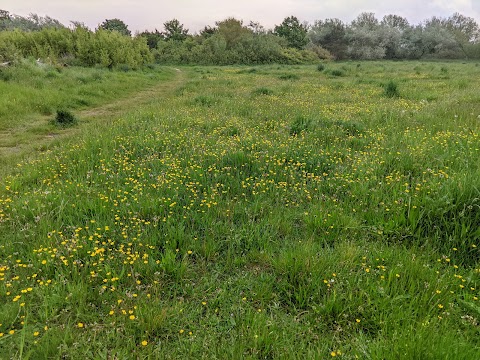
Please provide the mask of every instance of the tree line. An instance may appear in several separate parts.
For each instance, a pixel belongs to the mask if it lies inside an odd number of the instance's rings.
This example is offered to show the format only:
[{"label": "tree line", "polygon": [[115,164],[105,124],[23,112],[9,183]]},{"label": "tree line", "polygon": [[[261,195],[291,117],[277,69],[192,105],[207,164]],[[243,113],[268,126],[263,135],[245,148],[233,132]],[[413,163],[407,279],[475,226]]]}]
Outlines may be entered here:
[{"label": "tree line", "polygon": [[316,20],[313,24],[302,23],[296,16],[287,17],[272,29],[267,29],[257,22],[244,23],[241,19],[229,18],[216,22],[214,26],[205,26],[201,31],[192,34],[182,23],[176,19],[165,22],[162,30],[146,31],[132,35],[126,24],[121,19],[107,19],[93,31],[80,22],[73,22],[69,28],[54,19],[33,14],[26,17],[11,14],[7,11],[0,9],[0,61],[7,62],[26,57],[34,57],[72,65],[113,67],[125,65],[134,68],[153,62],[164,64],[190,64],[213,65],[278,63],[289,64],[315,63],[322,59],[338,60],[355,59],[362,60],[385,59],[480,59],[480,28],[473,18],[456,13],[447,18],[433,17],[416,25],[410,24],[407,19],[397,15],[386,15],[381,20],[376,18],[374,13],[361,13],[350,24],[337,19]]}]

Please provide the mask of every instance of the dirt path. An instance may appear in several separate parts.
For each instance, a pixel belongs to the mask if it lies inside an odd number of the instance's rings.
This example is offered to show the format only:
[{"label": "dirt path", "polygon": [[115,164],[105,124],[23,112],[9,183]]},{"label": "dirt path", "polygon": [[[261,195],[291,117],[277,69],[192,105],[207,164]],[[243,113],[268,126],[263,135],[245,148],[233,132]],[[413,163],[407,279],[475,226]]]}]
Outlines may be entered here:
[{"label": "dirt path", "polygon": [[53,146],[56,141],[68,138],[80,132],[87,124],[91,124],[98,121],[103,121],[119,117],[133,111],[140,106],[153,102],[159,99],[173,95],[175,90],[185,82],[187,77],[186,73],[178,69],[174,69],[175,73],[173,79],[166,81],[162,81],[157,84],[128,95],[113,102],[104,104],[96,107],[75,112],[75,114],[80,120],[80,124],[74,127],[65,129],[53,129],[48,123],[52,116],[35,116],[27,124],[17,128],[12,128],[4,131],[0,131],[0,178],[11,170],[15,164],[24,159],[32,156]]},{"label": "dirt path", "polygon": [[94,108],[88,109],[78,112],[78,117],[80,118],[117,117],[124,113],[132,111],[132,109],[153,101],[161,96],[166,96],[171,94],[185,82],[186,74],[179,69],[173,69],[176,71],[174,80],[166,82],[162,82],[152,87],[140,91],[134,94],[130,94],[127,98],[120,99],[114,102],[102,105]]}]

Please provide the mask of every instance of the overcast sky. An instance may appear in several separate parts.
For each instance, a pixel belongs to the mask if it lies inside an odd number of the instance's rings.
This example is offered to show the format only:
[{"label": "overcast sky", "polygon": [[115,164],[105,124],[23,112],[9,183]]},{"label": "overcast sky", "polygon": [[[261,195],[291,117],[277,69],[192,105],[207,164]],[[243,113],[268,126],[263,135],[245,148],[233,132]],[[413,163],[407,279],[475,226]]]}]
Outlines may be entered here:
[{"label": "overcast sky", "polygon": [[213,26],[215,22],[230,17],[241,19],[247,24],[250,20],[259,22],[267,28],[272,28],[286,17],[293,15],[304,21],[311,23],[315,20],[330,18],[338,18],[348,23],[362,12],[374,12],[379,19],[388,14],[396,14],[407,18],[411,24],[417,24],[424,20],[433,16],[447,17],[456,12],[473,18],[480,24],[480,0],[316,0],[238,0],[234,1],[216,0],[102,0],[0,0],[0,8],[14,14],[25,16],[33,12],[42,16],[48,15],[59,20],[67,26],[71,20],[83,22],[93,29],[106,19],[118,18],[124,21],[132,32],[158,29],[163,31],[163,23],[174,18],[177,19],[193,32],[198,31],[206,25]]}]

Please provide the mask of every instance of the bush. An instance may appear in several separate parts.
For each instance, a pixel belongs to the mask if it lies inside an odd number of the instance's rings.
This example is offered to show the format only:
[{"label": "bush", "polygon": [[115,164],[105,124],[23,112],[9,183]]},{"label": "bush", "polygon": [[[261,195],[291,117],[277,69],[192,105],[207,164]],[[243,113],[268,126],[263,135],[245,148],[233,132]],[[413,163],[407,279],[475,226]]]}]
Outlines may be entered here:
[{"label": "bush", "polygon": [[57,110],[57,112],[55,120],[55,124],[65,127],[73,125],[77,123],[77,120],[74,115],[70,112],[66,110]]},{"label": "bush", "polygon": [[398,89],[398,85],[393,81],[391,79],[384,87],[384,95],[389,98],[393,98],[401,96],[400,95]]},{"label": "bush", "polygon": [[336,69],[334,70],[333,70],[329,73],[333,76],[338,77],[344,76],[344,72],[340,70]]},{"label": "bush", "polygon": [[320,73],[321,72],[325,70],[325,65],[323,64],[318,64],[317,69]]},{"label": "bush", "polygon": [[1,68],[0,66],[0,80],[7,82],[13,79],[13,75],[9,68]]},{"label": "bush", "polygon": [[334,57],[329,51],[322,47],[318,45],[315,45],[311,43],[307,46],[307,50],[308,50],[316,54],[319,59],[328,60],[332,60],[335,58]]},{"label": "bush", "polygon": [[127,66],[132,69],[136,69],[144,64],[152,62],[153,58],[144,38],[140,37],[132,38],[124,36],[117,32],[112,32],[99,29],[95,32],[79,27],[72,30],[67,28],[59,29],[46,28],[39,31],[25,32],[17,30],[0,32],[0,62],[11,61],[23,58],[41,58],[50,64],[67,65],[117,67]]}]

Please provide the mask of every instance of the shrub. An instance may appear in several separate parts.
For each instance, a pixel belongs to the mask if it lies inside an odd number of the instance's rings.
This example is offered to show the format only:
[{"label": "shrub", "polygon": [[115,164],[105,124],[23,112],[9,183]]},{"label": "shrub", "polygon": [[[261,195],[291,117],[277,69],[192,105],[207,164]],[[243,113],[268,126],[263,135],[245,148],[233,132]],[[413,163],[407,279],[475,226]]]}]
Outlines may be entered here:
[{"label": "shrub", "polygon": [[319,59],[328,60],[333,60],[334,58],[334,56],[326,49],[318,45],[313,45],[315,44],[310,43],[307,47],[306,49],[316,54]]},{"label": "shrub", "polygon": [[329,73],[333,76],[338,77],[344,76],[344,72],[342,70],[334,69],[336,70],[333,70]]},{"label": "shrub", "polygon": [[318,64],[317,69],[320,73],[321,72],[325,70],[325,65],[323,64]]},{"label": "shrub", "polygon": [[13,75],[10,69],[6,68],[0,68],[0,80],[7,82],[13,79]]},{"label": "shrub", "polygon": [[73,125],[77,123],[77,120],[73,114],[67,110],[57,110],[57,112],[55,120],[55,124],[65,127]]},{"label": "shrub", "polygon": [[400,95],[398,90],[398,86],[395,82],[391,80],[384,86],[384,95],[389,98],[399,97]]}]

